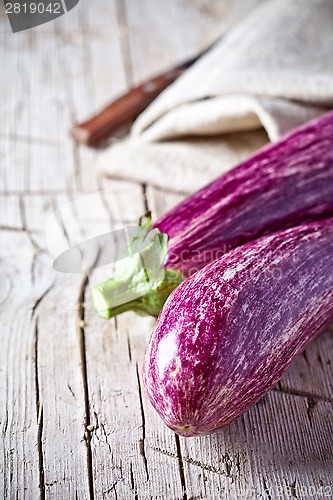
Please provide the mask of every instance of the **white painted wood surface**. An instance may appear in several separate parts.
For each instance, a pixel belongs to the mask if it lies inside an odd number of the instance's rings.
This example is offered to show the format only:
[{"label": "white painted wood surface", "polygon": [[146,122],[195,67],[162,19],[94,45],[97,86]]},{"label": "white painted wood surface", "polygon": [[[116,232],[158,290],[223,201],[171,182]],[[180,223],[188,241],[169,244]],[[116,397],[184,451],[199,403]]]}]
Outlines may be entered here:
[{"label": "white painted wood surface", "polygon": [[[142,357],[154,321],[150,318],[141,318],[129,313],[109,322],[101,321],[92,309],[87,277],[76,274],[56,274],[53,270],[44,235],[46,215],[56,208],[103,187],[113,187],[124,222],[135,222],[148,204],[156,217],[181,199],[180,195],[124,181],[98,179],[92,165],[98,152],[74,145],[67,133],[73,120],[85,118],[132,84],[190,55],[223,10],[223,2],[204,0],[171,0],[167,2],[152,0],[100,0],[93,2],[81,0],[80,4],[64,17],[35,29],[13,35],[2,11],[0,28],[1,50],[0,194],[1,266],[0,301],[1,348],[0,353],[0,497],[11,499],[164,499],[333,498],[333,379],[332,368],[333,330],[322,333],[296,360],[276,388],[236,422],[210,437],[181,439],[165,427],[146,399],[141,382]],[[117,222],[117,214],[108,198],[96,195],[87,212],[72,214],[74,226],[87,234],[106,231]]]}]

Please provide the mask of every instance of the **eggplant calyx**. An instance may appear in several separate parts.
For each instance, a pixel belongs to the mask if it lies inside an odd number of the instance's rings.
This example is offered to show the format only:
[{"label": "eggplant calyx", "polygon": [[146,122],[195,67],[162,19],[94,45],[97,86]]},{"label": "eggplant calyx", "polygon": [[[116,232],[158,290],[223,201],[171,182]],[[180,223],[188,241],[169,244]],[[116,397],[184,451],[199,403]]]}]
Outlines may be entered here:
[{"label": "eggplant calyx", "polygon": [[157,317],[167,298],[170,294],[185,278],[180,271],[165,269],[164,264],[168,251],[168,236],[157,229],[150,230],[149,220],[137,228],[139,229],[128,245],[125,258],[118,260],[115,265],[115,270],[112,277],[99,284],[92,286],[92,300],[95,308],[100,317],[107,319],[130,310],[142,315],[149,315]]}]

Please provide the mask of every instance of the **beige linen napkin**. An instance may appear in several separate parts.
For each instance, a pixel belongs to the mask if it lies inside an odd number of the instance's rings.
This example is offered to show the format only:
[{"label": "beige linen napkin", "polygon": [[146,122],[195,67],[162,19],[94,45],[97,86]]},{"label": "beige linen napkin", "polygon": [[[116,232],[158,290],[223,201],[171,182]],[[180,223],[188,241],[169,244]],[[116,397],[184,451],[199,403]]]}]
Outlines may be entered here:
[{"label": "beige linen napkin", "polygon": [[112,146],[98,158],[98,166],[107,175],[115,175],[151,183],[180,191],[193,191],[236,164],[269,140],[275,141],[286,131],[320,114],[333,107],[333,0],[266,0],[221,38],[219,42],[180,78],[157,98],[137,120],[133,126],[130,139]]}]

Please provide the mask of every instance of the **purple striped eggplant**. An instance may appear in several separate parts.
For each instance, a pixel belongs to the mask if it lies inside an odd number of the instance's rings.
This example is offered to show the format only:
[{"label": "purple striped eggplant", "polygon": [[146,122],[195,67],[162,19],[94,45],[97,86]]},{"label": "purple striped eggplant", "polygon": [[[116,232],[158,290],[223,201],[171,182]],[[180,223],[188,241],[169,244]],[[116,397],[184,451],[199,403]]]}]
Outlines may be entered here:
[{"label": "purple striped eggplant", "polygon": [[277,230],[328,217],[333,215],[333,111],[295,130],[276,143],[265,147],[259,152],[185,200],[166,214],[153,225],[163,233],[169,237],[168,257],[165,263],[166,268],[178,269],[187,277],[192,274],[231,249],[265,234],[269,234]]},{"label": "purple striped eggplant", "polygon": [[183,436],[203,435],[216,431],[236,419],[268,391],[278,381],[297,353],[333,319],[333,218],[277,232],[236,248],[199,271],[178,286],[167,300],[158,319],[145,354],[143,373],[144,386],[151,402],[168,427]]},{"label": "purple striped eggplant", "polygon": [[[125,273],[123,268],[112,278],[93,288],[94,303],[101,316],[108,318],[129,308],[157,316],[167,296],[184,279],[233,248],[264,235],[283,229],[333,216],[333,111],[287,134],[277,143],[270,145],[185,200],[152,225],[159,233],[158,237],[163,241],[158,257],[154,261],[156,266],[164,266],[165,276],[158,281],[146,279],[149,273],[141,271],[135,260],[131,270],[128,264]],[[123,290],[131,290],[131,297],[137,289],[137,299],[128,301]]]}]

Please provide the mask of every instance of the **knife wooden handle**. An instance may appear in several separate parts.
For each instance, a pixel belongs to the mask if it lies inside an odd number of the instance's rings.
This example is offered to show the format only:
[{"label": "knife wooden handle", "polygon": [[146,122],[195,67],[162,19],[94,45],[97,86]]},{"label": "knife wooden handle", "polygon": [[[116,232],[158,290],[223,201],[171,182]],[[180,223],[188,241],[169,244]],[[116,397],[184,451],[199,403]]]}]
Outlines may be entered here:
[{"label": "knife wooden handle", "polygon": [[74,124],[71,130],[71,135],[77,142],[92,146],[95,146],[117,129],[123,125],[132,121],[166,88],[173,82],[188,68],[192,60],[180,65],[165,73],[159,75],[134,88],[114,101],[100,112],[85,122]]}]

